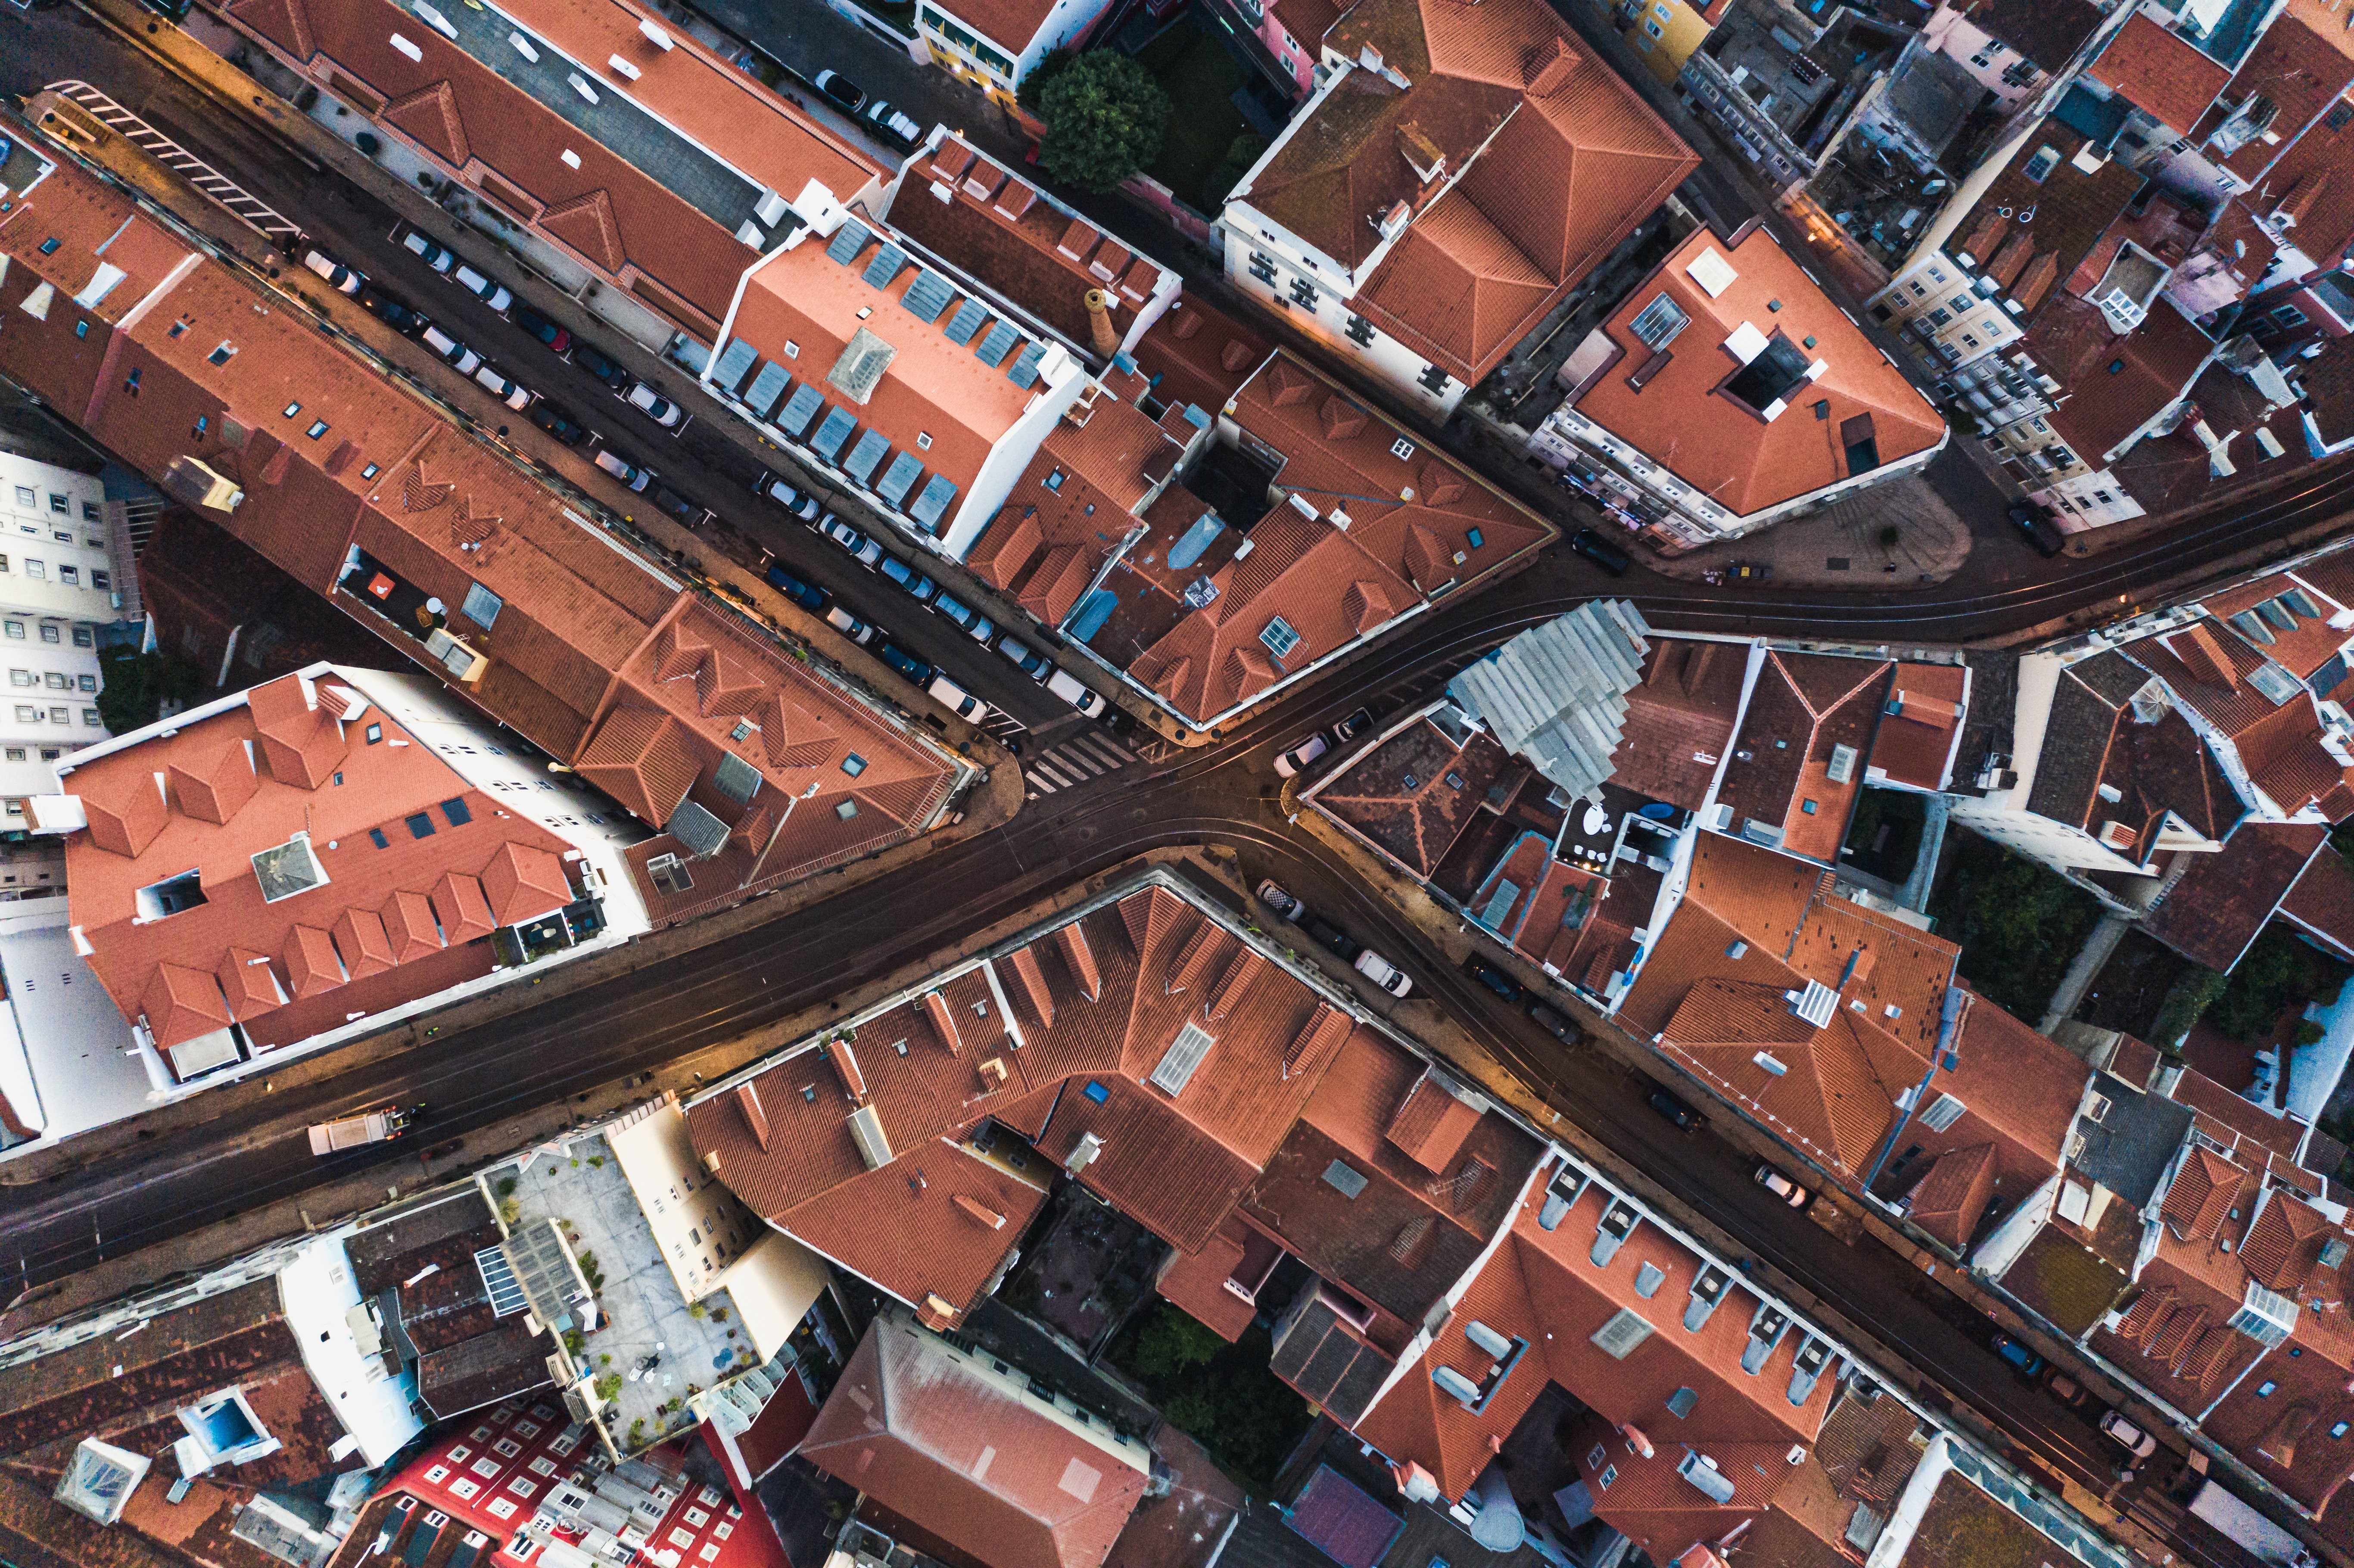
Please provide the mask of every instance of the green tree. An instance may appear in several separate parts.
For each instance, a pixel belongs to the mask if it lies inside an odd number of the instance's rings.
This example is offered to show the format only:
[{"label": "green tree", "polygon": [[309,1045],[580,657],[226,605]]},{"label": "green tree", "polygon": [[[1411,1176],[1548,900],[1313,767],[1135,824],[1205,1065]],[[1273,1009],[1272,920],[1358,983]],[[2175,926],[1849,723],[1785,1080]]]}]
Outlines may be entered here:
[{"label": "green tree", "polygon": [[190,659],[160,652],[142,652],[127,648],[110,649],[101,655],[101,688],[97,702],[101,720],[111,734],[118,736],[155,722],[167,699],[186,705],[202,694],[207,673]]},{"label": "green tree", "polygon": [[1075,57],[1067,48],[1059,46],[1050,49],[1021,80],[1017,89],[1017,101],[1023,109],[1034,115],[1043,115],[1040,95],[1047,85],[1066,68]]},{"label": "green tree", "polygon": [[1108,50],[1094,50],[1076,58],[1037,91],[1038,113],[1049,127],[1041,149],[1042,163],[1051,175],[1092,191],[1108,191],[1155,159],[1160,152],[1171,106],[1165,93],[1142,66],[1129,57]]},{"label": "green tree", "polygon": [[1211,1362],[1225,1347],[1225,1342],[1216,1332],[1182,1311],[1165,1308],[1155,1313],[1140,1332],[1133,1361],[1134,1370],[1147,1378],[1166,1377],[1182,1372],[1185,1367]]}]

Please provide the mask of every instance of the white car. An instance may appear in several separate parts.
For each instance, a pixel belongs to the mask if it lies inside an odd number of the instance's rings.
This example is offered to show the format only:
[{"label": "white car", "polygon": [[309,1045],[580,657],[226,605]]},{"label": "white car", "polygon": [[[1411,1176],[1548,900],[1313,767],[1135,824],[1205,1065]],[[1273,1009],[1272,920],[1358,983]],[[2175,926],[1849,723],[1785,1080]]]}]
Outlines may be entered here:
[{"label": "white car", "polygon": [[1099,716],[1107,710],[1108,705],[1105,698],[1066,673],[1056,668],[1046,680],[1047,690],[1090,718]]},{"label": "white car", "polygon": [[2146,1432],[2117,1412],[2110,1411],[2104,1415],[2098,1424],[2099,1430],[2122,1446],[2135,1459],[2145,1459],[2155,1452],[2158,1443],[2155,1436]]},{"label": "white car", "polygon": [[421,341],[439,357],[463,376],[472,376],[483,363],[482,357],[477,353],[451,337],[439,326],[429,324],[421,335]]},{"label": "white car", "polygon": [[763,470],[754,483],[754,493],[774,500],[801,520],[813,522],[819,518],[821,509],[815,497],[801,491],[769,471]]},{"label": "white car", "polygon": [[614,477],[632,493],[643,493],[654,478],[652,471],[630,463],[610,450],[599,450],[593,460],[597,466]]},{"label": "white car", "polygon": [[1036,682],[1044,683],[1054,667],[1046,658],[1009,634],[1000,640],[997,650],[1022,672]]},{"label": "white car", "polygon": [[502,373],[485,365],[475,370],[474,380],[507,407],[518,411],[527,408],[535,399],[535,396]]},{"label": "white car", "polygon": [[1288,919],[1297,922],[1306,915],[1308,907],[1303,901],[1290,893],[1272,878],[1261,883],[1257,891],[1257,897],[1269,907],[1275,910]]},{"label": "white car", "polygon": [[456,267],[451,277],[495,312],[504,313],[513,302],[513,296],[506,288],[469,266],[461,264]]},{"label": "white car", "polygon": [[928,694],[959,717],[970,723],[978,724],[986,718],[990,711],[986,705],[944,676],[936,676],[928,686]]},{"label": "white car", "polygon": [[843,521],[838,516],[828,514],[820,530],[829,538],[851,553],[856,562],[870,570],[877,569],[885,557],[879,545],[854,526]]},{"label": "white car", "polygon": [[400,242],[404,249],[418,256],[436,272],[447,274],[456,261],[453,253],[414,229],[404,235]]},{"label": "white car", "polygon": [[1394,965],[1376,952],[1369,948],[1362,952],[1352,966],[1383,990],[1395,996],[1404,997],[1412,990],[1410,980]]},{"label": "white car", "polygon": [[633,383],[624,400],[666,429],[675,428],[683,422],[684,412],[677,405],[663,397],[643,383]]},{"label": "white car", "polygon": [[345,294],[355,294],[366,281],[365,275],[331,259],[317,249],[310,249],[303,258],[302,266],[326,280],[333,288]]},{"label": "white car", "polygon": [[1812,1197],[1810,1191],[1768,1165],[1760,1164],[1753,1172],[1753,1181],[1795,1209],[1803,1209]]},{"label": "white car", "polygon": [[877,629],[871,623],[864,621],[836,604],[826,611],[825,620],[855,644],[864,646],[873,641],[878,635]]},{"label": "white car", "polygon": [[1318,732],[1276,758],[1274,764],[1275,771],[1281,777],[1289,778],[1303,772],[1331,750],[1331,742],[1324,734]]}]

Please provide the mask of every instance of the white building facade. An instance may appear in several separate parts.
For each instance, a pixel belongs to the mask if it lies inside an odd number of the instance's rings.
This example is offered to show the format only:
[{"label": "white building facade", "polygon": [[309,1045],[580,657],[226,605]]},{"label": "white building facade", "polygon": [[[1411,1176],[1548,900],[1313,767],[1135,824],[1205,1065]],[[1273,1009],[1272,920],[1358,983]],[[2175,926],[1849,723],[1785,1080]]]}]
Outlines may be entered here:
[{"label": "white building facade", "polygon": [[131,562],[117,559],[107,520],[106,499],[100,478],[0,450],[0,668],[5,668],[7,686],[0,704],[0,831],[27,829],[25,800],[50,787],[51,765],[73,750],[108,737],[96,704],[102,681],[97,652],[97,629],[117,620]]}]

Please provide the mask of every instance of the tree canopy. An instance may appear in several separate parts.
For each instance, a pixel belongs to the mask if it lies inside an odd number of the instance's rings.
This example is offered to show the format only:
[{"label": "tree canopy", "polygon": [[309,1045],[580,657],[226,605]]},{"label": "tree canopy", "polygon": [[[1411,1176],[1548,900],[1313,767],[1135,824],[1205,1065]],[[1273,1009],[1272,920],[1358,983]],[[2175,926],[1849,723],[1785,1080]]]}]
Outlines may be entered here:
[{"label": "tree canopy", "polygon": [[1041,150],[1041,162],[1052,176],[1092,191],[1108,191],[1159,155],[1171,105],[1161,87],[1135,59],[1110,50],[1094,50],[1072,58],[1034,91],[1037,111],[1048,127]]}]

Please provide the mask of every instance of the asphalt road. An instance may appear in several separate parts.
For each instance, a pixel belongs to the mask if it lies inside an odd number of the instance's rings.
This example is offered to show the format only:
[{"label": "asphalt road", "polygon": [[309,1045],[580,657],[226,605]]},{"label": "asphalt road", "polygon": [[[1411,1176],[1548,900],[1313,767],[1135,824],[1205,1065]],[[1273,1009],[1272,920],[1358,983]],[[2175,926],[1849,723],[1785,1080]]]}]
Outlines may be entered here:
[{"label": "asphalt road", "polygon": [[[485,1028],[398,1051],[320,1084],[265,1096],[256,1085],[221,1089],[210,1121],[102,1158],[43,1189],[0,1193],[0,1263],[27,1286],[307,1189],[325,1177],[408,1162],[398,1146],[315,1160],[301,1133],[309,1121],[388,1101],[430,1104],[436,1140],[487,1131],[515,1114],[666,1063],[808,1007],[1012,914],[1039,896],[1160,844],[1225,844],[1253,880],[1271,874],[1394,960],[1485,1046],[1542,1086],[1559,1108],[1766,1258],[1877,1333],[2031,1451],[2096,1488],[2107,1485],[2117,1456],[2082,1417],[2022,1383],[1984,1346],[1984,1325],[1956,1326],[1954,1300],[1876,1245],[1845,1245],[1752,1186],[1740,1151],[1711,1134],[1679,1135],[1641,1106],[1642,1088],[1601,1056],[1569,1051],[1450,968],[1435,968],[1410,929],[1314,841],[1288,829],[1274,806],[1274,751],[1364,702],[1389,712],[1434,694],[1448,673],[1513,633],[1602,592],[1625,594],[1661,627],[1832,636],[1869,641],[1960,641],[2026,627],[2093,605],[2126,610],[2159,581],[2342,513],[2354,473],[2328,472],[2241,514],[2196,522],[2093,560],[2043,560],[2014,535],[1984,537],[1961,576],[1937,587],[1787,598],[1675,582],[1638,569],[1616,581],[1564,550],[1487,595],[1440,609],[1226,733],[1214,747],[1147,760],[1035,800],[1003,829],[928,857],[917,871],[720,941],[653,971],[588,988]],[[0,88],[21,93],[66,76],[90,80],[145,114],[309,228],[323,249],[358,267],[598,429],[610,446],[727,520],[726,548],[768,551],[1041,732],[1081,723],[986,652],[750,493],[758,461],[701,418],[673,440],[397,247],[391,213],[334,176],[314,175],[69,11],[0,14]],[[416,352],[402,351],[448,397],[587,487],[605,482],[585,463]],[[596,493],[624,512],[631,500],[610,484]],[[373,321],[347,309],[338,318],[365,334]]]}]

